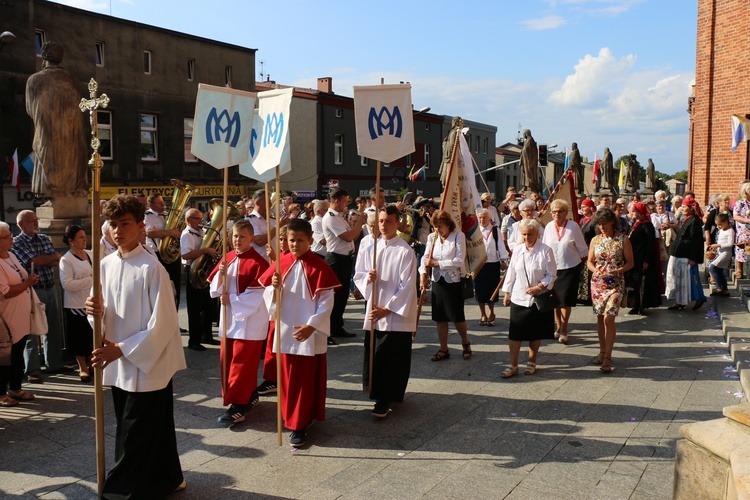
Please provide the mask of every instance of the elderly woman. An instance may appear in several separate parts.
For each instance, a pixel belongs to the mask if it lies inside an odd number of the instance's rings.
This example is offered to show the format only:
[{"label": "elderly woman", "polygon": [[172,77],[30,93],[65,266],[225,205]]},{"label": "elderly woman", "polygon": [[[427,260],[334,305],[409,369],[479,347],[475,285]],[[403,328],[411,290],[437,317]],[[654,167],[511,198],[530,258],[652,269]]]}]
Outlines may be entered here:
[{"label": "elderly woman", "polygon": [[542,340],[554,338],[554,311],[540,312],[534,301],[536,296],[550,289],[554,284],[556,277],[556,269],[555,260],[551,249],[541,241],[540,234],[542,230],[541,224],[533,219],[525,219],[519,223],[518,232],[521,236],[521,243],[517,245],[510,262],[502,288],[505,293],[503,304],[510,307],[509,344],[510,356],[510,366],[500,375],[504,378],[511,378],[519,373],[518,361],[522,342],[526,340],[529,344],[529,354],[525,374],[530,375],[537,371],[537,356]]},{"label": "elderly woman", "polygon": [[656,242],[655,230],[648,209],[644,203],[638,202],[631,204],[630,217],[634,222],[629,235],[633,254],[634,266],[626,275],[626,283],[633,290],[632,307],[628,314],[642,314],[644,309],[661,306],[661,294],[664,288],[661,276],[659,251]]},{"label": "elderly woman", "polygon": [[86,383],[90,381],[91,377],[88,366],[93,348],[93,334],[85,312],[85,301],[88,296],[92,286],[92,257],[90,251],[86,250],[87,238],[84,229],[76,224],[66,227],[63,237],[63,242],[69,245],[69,251],[60,259],[60,279],[63,290],[63,306],[67,332],[69,337],[71,350],[75,357],[78,364],[79,374],[81,382]]},{"label": "elderly woman", "polygon": [[432,320],[437,323],[437,330],[440,347],[439,351],[431,357],[431,361],[441,361],[450,358],[448,346],[448,321],[453,322],[461,338],[463,349],[463,359],[469,359],[472,355],[464,312],[464,302],[461,285],[461,278],[467,274],[464,264],[466,253],[465,235],[459,230],[457,231],[454,221],[448,212],[440,210],[433,214],[432,223],[436,230],[436,234],[429,237],[420,268],[420,285],[423,294],[427,289],[429,276],[433,280],[431,293],[432,313]]},{"label": "elderly woman", "polygon": [[509,214],[503,218],[501,225],[501,237],[503,241],[503,245],[506,249],[509,256],[510,254],[509,242],[512,238],[514,227],[518,221],[522,220],[522,216],[519,207],[519,202],[511,201],[508,206]]},{"label": "elderly woman", "polygon": [[[519,203],[519,210],[523,219],[536,219],[538,213],[536,210],[536,205],[534,201],[530,199],[526,199]],[[514,230],[512,234],[509,234],[508,245],[510,252],[514,251],[515,246],[522,244],[522,240],[519,230],[518,232],[519,226],[517,222],[514,226]]]},{"label": "elderly woman", "polygon": [[31,295],[30,288],[37,283],[39,278],[36,274],[29,275],[20,263],[15,255],[9,251],[13,244],[13,238],[7,223],[0,221],[0,292],[3,298],[0,302],[0,314],[10,330],[12,338],[11,359],[11,366],[0,366],[0,407],[18,406],[18,401],[34,400],[35,396],[21,389],[24,367],[24,347],[30,333]]},{"label": "elderly woman", "polygon": [[568,325],[572,308],[577,304],[579,282],[582,265],[588,254],[588,248],[581,230],[577,223],[567,218],[571,208],[567,201],[560,199],[555,199],[550,205],[553,220],[547,224],[541,241],[552,250],[555,260],[557,272],[554,288],[561,302],[560,306],[556,308],[554,313],[557,326],[555,337],[563,344],[568,342]]},{"label": "elderly woman", "polygon": [[701,212],[696,200],[692,198],[685,198],[682,203],[683,218],[674,243],[671,248],[667,272],[667,280],[666,295],[668,299],[674,299],[675,303],[667,309],[674,310],[683,310],[689,301],[696,300],[692,310],[697,310],[707,301],[702,288],[698,266],[704,259],[704,246],[702,230]]},{"label": "elderly woman", "polygon": [[733,211],[733,216],[735,223],[736,242],[740,248],[738,250],[735,255],[736,271],[736,278],[741,279],[744,275],[744,265],[747,260],[746,254],[743,250],[746,245],[750,245],[750,183],[744,183],[740,188],[738,199],[735,203]]},{"label": "elderly woman", "polygon": [[660,199],[656,201],[656,209],[655,213],[651,214],[651,221],[655,228],[657,243],[659,247],[660,263],[662,274],[666,272],[669,256],[669,250],[675,238],[676,232],[679,227],[677,220],[674,214],[666,210],[666,200]]},{"label": "elderly woman", "polygon": [[633,259],[632,248],[627,237],[619,231],[619,218],[611,209],[601,208],[592,217],[600,233],[593,238],[590,245],[587,266],[592,275],[591,292],[594,312],[597,316],[597,329],[600,351],[593,363],[600,366],[601,373],[609,373],[613,370],[612,361],[612,353],[616,335],[615,321],[625,289],[624,273],[633,268]]},{"label": "elderly woman", "polygon": [[[480,326],[493,326],[496,318],[494,311],[494,303],[497,299],[493,297],[500,281],[500,274],[503,261],[508,258],[504,245],[500,244],[499,228],[493,225],[491,214],[485,209],[478,214],[479,224],[487,256],[487,260],[475,277],[475,292],[481,315]],[[489,317],[486,313],[486,306],[489,310]]]}]

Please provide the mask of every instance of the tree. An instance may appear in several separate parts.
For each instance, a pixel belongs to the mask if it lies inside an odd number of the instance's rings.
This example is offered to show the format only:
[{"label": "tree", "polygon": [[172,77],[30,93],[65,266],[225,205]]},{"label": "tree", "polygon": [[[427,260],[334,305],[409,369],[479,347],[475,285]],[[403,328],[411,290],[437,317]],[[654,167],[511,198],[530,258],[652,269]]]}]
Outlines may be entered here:
[{"label": "tree", "polygon": [[683,171],[679,171],[674,174],[673,178],[679,180],[683,182],[687,182],[688,180],[688,171],[686,170],[681,170]]}]

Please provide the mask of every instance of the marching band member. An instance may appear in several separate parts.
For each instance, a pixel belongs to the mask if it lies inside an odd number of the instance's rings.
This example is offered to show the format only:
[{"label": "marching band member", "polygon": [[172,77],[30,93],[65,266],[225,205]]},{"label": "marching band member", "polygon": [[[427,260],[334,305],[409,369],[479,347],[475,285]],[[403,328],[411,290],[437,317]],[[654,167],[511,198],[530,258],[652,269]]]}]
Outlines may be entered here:
[{"label": "marching band member", "polygon": [[147,239],[146,243],[167,271],[174,285],[175,293],[175,302],[178,309],[180,301],[181,273],[182,271],[179,259],[170,264],[166,264],[158,254],[158,249],[161,239],[165,237],[171,237],[179,241],[181,235],[179,229],[166,229],[167,214],[165,210],[165,203],[161,195],[153,193],[147,197],[148,208],[146,211],[144,220]]}]

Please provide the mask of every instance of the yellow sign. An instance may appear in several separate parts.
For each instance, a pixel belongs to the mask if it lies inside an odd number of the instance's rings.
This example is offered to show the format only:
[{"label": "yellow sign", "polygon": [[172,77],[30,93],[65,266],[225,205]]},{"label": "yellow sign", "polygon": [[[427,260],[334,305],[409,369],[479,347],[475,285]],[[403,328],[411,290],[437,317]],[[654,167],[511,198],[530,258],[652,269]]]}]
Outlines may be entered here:
[{"label": "yellow sign", "polygon": [[[100,190],[100,195],[102,200],[109,199],[119,194],[126,194],[138,196],[148,196],[155,193],[160,195],[166,199],[171,199],[175,187],[171,185],[146,185],[144,186],[102,186]],[[196,189],[192,196],[194,198],[219,198],[223,197],[223,185],[195,185]],[[227,193],[228,197],[241,198],[246,192],[246,187],[242,186],[230,185]]]}]

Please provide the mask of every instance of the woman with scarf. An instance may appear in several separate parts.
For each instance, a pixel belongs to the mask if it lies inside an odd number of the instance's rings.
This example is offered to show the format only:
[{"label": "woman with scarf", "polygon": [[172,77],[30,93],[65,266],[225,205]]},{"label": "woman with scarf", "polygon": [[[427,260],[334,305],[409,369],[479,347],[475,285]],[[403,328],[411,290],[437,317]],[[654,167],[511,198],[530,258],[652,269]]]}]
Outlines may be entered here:
[{"label": "woman with scarf", "polygon": [[667,270],[667,278],[666,295],[668,299],[674,299],[675,303],[667,309],[674,310],[682,310],[692,300],[696,301],[692,310],[697,310],[707,301],[701,285],[698,265],[704,261],[704,250],[703,231],[700,208],[695,198],[685,198],[682,203],[683,217],[674,242],[670,249],[670,257]]},{"label": "woman with scarf", "polygon": [[645,308],[661,306],[661,294],[664,288],[661,276],[658,248],[656,244],[655,230],[647,206],[641,202],[631,204],[630,216],[634,223],[630,232],[629,237],[633,252],[634,266],[626,275],[626,283],[633,291],[633,297],[630,301],[633,307],[628,314],[642,314]]},{"label": "woman with scarf", "polygon": [[[593,222],[593,216],[596,209],[596,206],[593,200],[587,198],[581,201],[581,212],[580,223],[581,229],[587,248],[590,247],[591,241],[596,234],[596,226]],[[578,290],[578,302],[585,305],[592,305],[590,294],[591,274],[586,265],[582,265]]]}]

